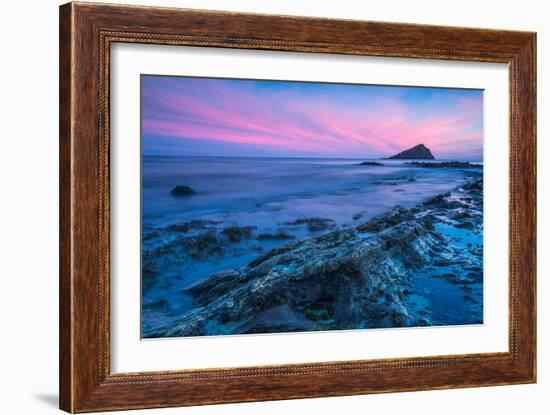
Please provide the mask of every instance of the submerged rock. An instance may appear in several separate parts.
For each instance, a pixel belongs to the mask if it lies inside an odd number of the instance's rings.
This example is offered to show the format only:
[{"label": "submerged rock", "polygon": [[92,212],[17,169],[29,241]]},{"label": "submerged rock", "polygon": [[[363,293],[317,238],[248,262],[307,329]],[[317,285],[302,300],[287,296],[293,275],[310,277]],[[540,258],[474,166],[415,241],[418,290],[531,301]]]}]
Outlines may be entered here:
[{"label": "submerged rock", "polygon": [[180,222],[169,225],[163,229],[165,229],[169,231],[181,233],[186,233],[190,231],[203,230],[208,229],[212,229],[219,222],[210,220],[196,219],[198,220],[193,220],[185,222]]},{"label": "submerged rock", "polygon": [[242,227],[236,226],[232,226],[223,228],[221,233],[226,237],[229,242],[234,243],[240,242],[241,240],[250,238],[252,237],[252,233],[255,227],[251,226]]},{"label": "submerged rock", "polygon": [[170,308],[169,304],[168,303],[165,299],[159,299],[154,301],[150,302],[143,303],[142,306],[144,310],[153,311],[166,310]]},{"label": "submerged rock", "polygon": [[284,225],[294,226],[301,225],[306,225],[309,232],[317,232],[326,230],[331,229],[336,227],[332,219],[322,218],[312,217],[314,218],[300,218],[289,222],[285,222]]},{"label": "submerged rock", "polygon": [[171,195],[176,197],[181,196],[188,196],[196,194],[194,190],[187,186],[183,185],[179,185],[179,186],[174,187],[171,192]]},{"label": "submerged rock", "polygon": [[224,241],[211,231],[206,233],[183,239],[181,242],[182,246],[186,249],[188,255],[190,255],[194,260],[205,258],[212,256],[218,256],[222,254],[225,246]]},{"label": "submerged rock", "polygon": [[289,234],[281,230],[280,230],[273,234],[269,233],[263,233],[259,235],[258,235],[257,239],[260,240],[288,240],[295,239],[295,236]]},{"label": "submerged rock", "polygon": [[367,166],[384,166],[384,164],[382,163],[370,161],[364,161],[366,162],[362,162],[358,165]]}]

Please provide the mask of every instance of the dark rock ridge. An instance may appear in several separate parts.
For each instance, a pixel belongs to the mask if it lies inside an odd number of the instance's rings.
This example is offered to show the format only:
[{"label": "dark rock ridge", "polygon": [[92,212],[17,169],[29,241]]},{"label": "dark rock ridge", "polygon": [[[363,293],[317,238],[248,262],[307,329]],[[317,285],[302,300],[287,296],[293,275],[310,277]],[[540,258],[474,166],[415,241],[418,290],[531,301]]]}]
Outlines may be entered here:
[{"label": "dark rock ridge", "polygon": [[419,144],[409,149],[408,149],[388,158],[389,159],[435,159],[430,150],[423,144]]},{"label": "dark rock ridge", "polygon": [[465,169],[482,168],[483,166],[478,164],[474,164],[469,162],[449,161],[451,162],[408,162],[404,164],[406,164],[424,168],[456,168]]},{"label": "dark rock ridge", "polygon": [[252,236],[252,232],[257,228],[253,226],[240,227],[236,226],[231,226],[223,228],[221,233],[227,238],[229,242],[235,243],[241,241],[241,240],[250,238]]},{"label": "dark rock ridge", "polygon": [[364,161],[366,162],[361,162],[360,165],[365,166],[384,166],[384,164],[382,163],[370,161]]},{"label": "dark rock ridge", "polygon": [[[441,275],[434,276],[462,286],[482,281],[481,261],[482,249],[462,249],[454,244],[451,237],[437,230],[443,226],[459,228],[468,221],[467,228],[460,231],[469,232],[482,227],[482,176],[472,170],[469,181],[452,192],[436,196],[412,208],[398,207],[357,227],[334,231],[324,235],[290,243],[270,251],[241,268],[214,273],[186,288],[185,292],[193,297],[194,308],[174,322],[157,330],[155,335],[169,337],[217,334],[259,333],[431,325],[427,310],[412,310],[406,305],[413,286],[413,274],[420,270],[441,268]],[[466,269],[471,269],[471,274],[449,272],[448,266],[459,263]]]},{"label": "dark rock ridge", "polygon": [[275,233],[262,233],[256,238],[259,240],[288,240],[295,239],[295,237],[281,230],[279,230]]},{"label": "dark rock ridge", "polygon": [[179,185],[179,186],[174,187],[171,192],[172,197],[173,196],[187,196],[197,194],[194,190],[187,186],[183,185]]},{"label": "dark rock ridge", "polygon": [[314,217],[312,218],[300,218],[289,222],[285,222],[284,225],[291,226],[306,225],[309,232],[318,232],[336,228],[333,220],[326,218],[320,218]]},{"label": "dark rock ridge", "polygon": [[163,285],[167,281],[160,270],[166,269],[177,269],[187,266],[190,262],[207,261],[223,257],[227,255],[235,255],[241,249],[240,245],[256,239],[256,226],[223,226],[217,221],[199,219],[176,223],[144,233],[143,240],[153,245],[149,250],[143,252],[142,259],[142,281],[144,289],[150,289],[155,286]]}]

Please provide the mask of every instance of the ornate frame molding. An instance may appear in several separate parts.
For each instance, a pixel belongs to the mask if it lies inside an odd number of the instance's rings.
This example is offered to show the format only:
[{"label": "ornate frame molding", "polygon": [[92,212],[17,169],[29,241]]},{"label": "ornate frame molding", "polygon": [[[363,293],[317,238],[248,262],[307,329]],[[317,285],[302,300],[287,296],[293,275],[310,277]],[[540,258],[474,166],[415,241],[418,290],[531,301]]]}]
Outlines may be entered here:
[{"label": "ornate frame molding", "polygon": [[[535,145],[536,37],[533,33],[259,15],[78,3],[70,3],[60,8],[60,376],[60,407],[68,412],[78,412],[323,396],[535,382],[535,302],[536,198]],[[509,352],[415,358],[297,364],[293,365],[135,373],[110,373],[109,302],[110,227],[109,164],[109,91],[110,45],[115,42],[273,50],[509,63],[510,69],[510,307]]]}]

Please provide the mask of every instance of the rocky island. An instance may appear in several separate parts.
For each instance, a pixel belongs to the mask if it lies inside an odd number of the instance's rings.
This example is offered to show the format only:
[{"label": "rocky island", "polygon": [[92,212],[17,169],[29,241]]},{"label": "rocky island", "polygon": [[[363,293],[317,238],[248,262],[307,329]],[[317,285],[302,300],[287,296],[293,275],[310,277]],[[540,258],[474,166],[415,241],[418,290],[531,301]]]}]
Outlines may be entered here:
[{"label": "rocky island", "polygon": [[418,144],[418,145],[387,158],[388,159],[422,159],[426,160],[435,159],[435,158],[429,149],[423,144]]}]

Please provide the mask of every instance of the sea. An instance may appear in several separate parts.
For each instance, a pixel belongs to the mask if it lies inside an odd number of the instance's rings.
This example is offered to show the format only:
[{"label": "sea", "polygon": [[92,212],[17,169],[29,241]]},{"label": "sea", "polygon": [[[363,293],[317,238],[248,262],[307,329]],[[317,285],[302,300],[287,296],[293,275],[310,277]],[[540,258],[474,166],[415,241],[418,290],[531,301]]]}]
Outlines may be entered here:
[{"label": "sea", "polygon": [[[243,266],[269,250],[290,242],[320,235],[330,231],[358,225],[397,206],[410,207],[433,196],[454,189],[466,180],[464,170],[448,168],[422,168],[408,163],[412,160],[315,158],[207,157],[183,156],[142,156],[142,268],[145,259],[157,255],[165,255],[165,259],[155,262],[154,283],[146,283],[142,274],[142,330],[146,331],[181,315],[193,307],[192,299],[185,293],[185,288],[214,272]],[[187,238],[225,228],[251,228],[253,237],[237,241],[218,255],[199,256],[194,259],[182,259],[173,248],[179,237]],[[195,191],[193,195],[176,197],[171,194],[173,187],[185,185]],[[181,223],[201,224],[182,235],[169,230]],[[325,227],[297,225],[313,218],[322,220]],[[365,161],[384,165],[361,165]],[[432,162],[448,161],[439,159]]]}]

